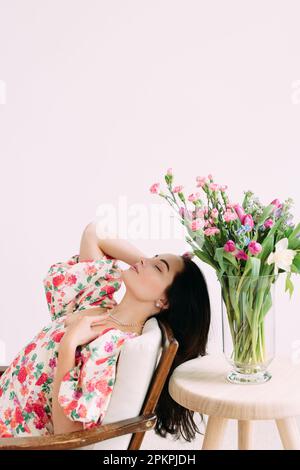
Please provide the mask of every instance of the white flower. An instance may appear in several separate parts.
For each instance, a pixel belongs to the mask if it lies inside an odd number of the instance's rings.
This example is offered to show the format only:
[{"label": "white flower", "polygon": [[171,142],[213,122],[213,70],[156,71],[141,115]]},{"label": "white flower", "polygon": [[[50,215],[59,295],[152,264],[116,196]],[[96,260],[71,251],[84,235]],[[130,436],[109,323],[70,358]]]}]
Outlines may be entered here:
[{"label": "white flower", "polygon": [[275,252],[271,253],[267,259],[267,264],[275,263],[275,267],[274,272],[276,274],[278,273],[278,269],[281,269],[290,272],[291,266],[293,262],[294,257],[298,252],[294,250],[288,249],[288,238],[283,238],[276,243],[275,248]]}]

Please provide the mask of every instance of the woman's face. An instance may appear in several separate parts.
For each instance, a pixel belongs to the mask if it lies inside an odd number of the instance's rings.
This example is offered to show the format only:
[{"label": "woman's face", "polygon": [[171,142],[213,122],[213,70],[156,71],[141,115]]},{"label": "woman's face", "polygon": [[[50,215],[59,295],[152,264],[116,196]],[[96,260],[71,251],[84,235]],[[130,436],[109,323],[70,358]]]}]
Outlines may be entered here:
[{"label": "woman's face", "polygon": [[122,279],[123,279],[127,289],[129,289],[136,298],[142,301],[151,301],[155,302],[163,297],[165,289],[172,283],[176,273],[182,270],[184,266],[184,262],[180,256],[168,253],[156,255],[151,258],[144,257],[134,265],[127,269],[122,271]]}]

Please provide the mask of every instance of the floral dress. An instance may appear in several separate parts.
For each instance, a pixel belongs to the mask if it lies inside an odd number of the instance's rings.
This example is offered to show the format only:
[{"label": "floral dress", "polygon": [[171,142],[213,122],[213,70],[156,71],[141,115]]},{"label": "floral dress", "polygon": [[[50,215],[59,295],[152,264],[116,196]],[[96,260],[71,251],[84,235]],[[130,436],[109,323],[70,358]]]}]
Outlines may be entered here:
[{"label": "floral dress", "polygon": [[[17,355],[0,379],[0,437],[28,436],[53,434],[52,409],[52,389],[57,362],[59,344],[65,332],[64,322],[68,303],[75,299],[77,310],[98,306],[110,308],[117,304],[113,295],[121,286],[121,271],[116,260],[106,255],[101,259],[79,261],[79,255],[75,255],[64,262],[58,262],[50,267],[43,281],[48,307],[52,322],[43,328]],[[116,328],[107,328],[95,339],[88,344],[77,347],[75,355],[75,366],[64,375],[58,394],[58,401],[65,414],[70,420],[82,422],[84,430],[101,424],[107,409],[113,389],[115,378],[117,360],[122,346],[126,340],[138,336],[138,333],[124,332]]]}]

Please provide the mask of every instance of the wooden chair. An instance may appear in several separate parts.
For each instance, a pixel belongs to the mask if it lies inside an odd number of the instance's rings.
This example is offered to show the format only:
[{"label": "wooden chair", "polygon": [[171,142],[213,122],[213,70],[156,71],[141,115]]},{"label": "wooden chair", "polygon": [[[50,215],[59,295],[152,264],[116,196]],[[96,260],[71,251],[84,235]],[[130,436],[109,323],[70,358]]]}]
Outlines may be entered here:
[{"label": "wooden chair", "polygon": [[[95,443],[126,434],[133,434],[127,450],[139,450],[145,434],[145,432],[155,428],[157,417],[155,413],[156,406],[177,351],[178,347],[178,342],[174,337],[170,326],[158,320],[162,335],[162,345],[160,358],[153,374],[146,397],[139,416],[107,424],[88,430],[82,430],[69,433],[44,436],[4,438],[0,438],[0,450],[63,450],[81,448]],[[6,366],[0,366],[0,376],[6,370]]]}]

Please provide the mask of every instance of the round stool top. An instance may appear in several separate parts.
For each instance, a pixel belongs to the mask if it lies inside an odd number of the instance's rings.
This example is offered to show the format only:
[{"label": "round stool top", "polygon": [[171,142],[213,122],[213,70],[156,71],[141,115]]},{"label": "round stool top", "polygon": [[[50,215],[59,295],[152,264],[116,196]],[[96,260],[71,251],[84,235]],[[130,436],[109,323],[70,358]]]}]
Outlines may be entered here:
[{"label": "round stool top", "polygon": [[240,420],[279,419],[287,417],[300,415],[300,363],[294,363],[291,358],[276,357],[267,368],[272,375],[270,380],[262,384],[231,384],[225,378],[232,368],[222,354],[219,355],[208,355],[185,362],[174,370],[169,382],[169,393],[176,402],[188,409],[205,414]]}]

